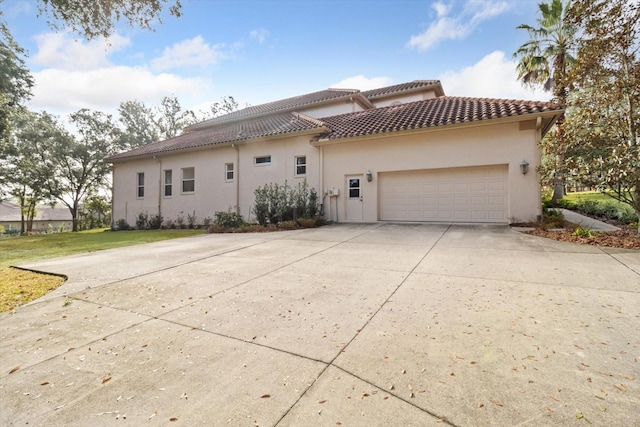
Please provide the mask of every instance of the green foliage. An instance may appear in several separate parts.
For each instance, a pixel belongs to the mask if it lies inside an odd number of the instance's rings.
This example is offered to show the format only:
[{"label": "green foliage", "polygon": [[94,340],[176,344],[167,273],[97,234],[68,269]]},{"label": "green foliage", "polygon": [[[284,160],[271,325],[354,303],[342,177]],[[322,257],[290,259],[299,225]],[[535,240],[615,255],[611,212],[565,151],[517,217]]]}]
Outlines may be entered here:
[{"label": "green foliage", "polygon": [[567,133],[566,160],[567,170],[578,183],[615,193],[620,200],[633,208],[636,213],[640,211],[640,52],[637,47],[640,36],[640,4],[626,0],[575,0],[572,5],[568,20],[579,25],[582,34],[578,47],[578,62],[568,78],[576,88],[569,100],[566,124]]},{"label": "green foliage", "polygon": [[283,221],[292,221],[294,218],[294,207],[297,218],[312,218],[316,216],[318,212],[318,196],[316,190],[308,187],[306,179],[294,188],[289,187],[287,183],[283,185],[271,183],[258,188],[254,192],[255,197],[253,211],[259,224],[264,225],[268,223],[273,224],[277,224]]},{"label": "green foliage", "polygon": [[114,231],[119,231],[130,230],[131,228],[126,219],[118,219],[115,224],[115,228]]},{"label": "green foliage", "polygon": [[136,222],[136,229],[141,230],[147,229],[148,227],[148,222],[149,220],[148,213],[144,212],[142,212],[137,215]]},{"label": "green foliage", "polygon": [[148,228],[154,230],[161,229],[163,222],[163,218],[161,214],[155,214],[157,215],[150,216],[148,222]]},{"label": "green foliage", "polygon": [[31,96],[31,89],[35,83],[25,63],[25,51],[15,41],[3,21],[3,17],[2,10],[0,10],[0,147],[2,147],[2,141],[8,137],[12,116],[23,109],[26,102]]},{"label": "green foliage", "polygon": [[564,228],[566,224],[566,220],[562,212],[554,209],[543,208],[542,224],[541,224],[543,228]]},{"label": "green foliage", "polygon": [[133,28],[151,29],[154,22],[162,22],[162,17],[165,7],[165,3],[169,2],[168,13],[173,16],[180,17],[182,13],[181,0],[137,0],[133,3],[129,0],[111,0],[96,2],[92,0],[40,0],[38,4],[39,13],[50,16],[48,23],[54,30],[59,31],[69,29],[82,35],[88,39],[93,39],[99,37],[109,38],[115,31],[116,22],[123,21]]},{"label": "green foliage", "polygon": [[286,220],[288,221],[282,221],[278,224],[278,228],[284,230],[292,230],[297,228],[297,224],[296,222],[291,220]]},{"label": "green foliage", "polygon": [[591,230],[587,228],[580,226],[578,226],[574,232],[573,234],[576,236],[583,237],[591,237],[595,236],[595,233]]},{"label": "green foliage", "polygon": [[197,217],[195,211],[195,209],[190,215],[188,212],[187,217],[187,226],[189,229],[193,229],[197,227],[196,223]]},{"label": "green foliage", "polygon": [[241,214],[230,210],[225,212],[223,211],[216,212],[215,215],[214,225],[219,227],[226,228],[238,228],[247,225],[243,218]]}]

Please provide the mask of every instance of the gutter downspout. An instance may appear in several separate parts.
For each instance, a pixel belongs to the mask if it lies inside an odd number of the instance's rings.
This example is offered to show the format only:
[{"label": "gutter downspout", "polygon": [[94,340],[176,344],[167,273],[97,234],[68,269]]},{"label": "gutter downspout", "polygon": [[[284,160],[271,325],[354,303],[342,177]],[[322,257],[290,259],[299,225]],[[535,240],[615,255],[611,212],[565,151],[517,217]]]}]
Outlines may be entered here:
[{"label": "gutter downspout", "polygon": [[235,197],[236,201],[235,208],[237,214],[240,214],[239,198],[240,170],[240,163],[239,148],[235,143],[231,145],[236,151],[236,165],[234,173],[235,173],[235,183],[236,189],[235,187],[236,192]]},{"label": "gutter downspout", "polygon": [[324,207],[326,195],[324,189],[325,189],[324,180],[324,149],[322,145],[319,148],[319,180],[320,188],[318,189],[322,195],[322,215],[325,211]]},{"label": "gutter downspout", "polygon": [[159,167],[159,176],[158,183],[159,181],[158,198],[158,217],[162,216],[162,191],[163,187],[162,176],[162,159],[155,156],[153,157],[158,161]]},{"label": "gutter downspout", "polygon": [[[542,117],[538,116],[536,120],[535,137],[536,147],[539,147],[540,147],[540,142],[542,138]],[[543,217],[542,202],[542,198],[538,196],[538,202],[536,220],[541,223]],[[538,171],[538,167],[536,167],[536,178],[538,189],[538,195],[541,196],[542,192],[542,187],[540,181],[540,175]],[[542,162],[542,154],[539,148],[538,149],[538,153],[539,155],[535,162],[540,166]]]}]

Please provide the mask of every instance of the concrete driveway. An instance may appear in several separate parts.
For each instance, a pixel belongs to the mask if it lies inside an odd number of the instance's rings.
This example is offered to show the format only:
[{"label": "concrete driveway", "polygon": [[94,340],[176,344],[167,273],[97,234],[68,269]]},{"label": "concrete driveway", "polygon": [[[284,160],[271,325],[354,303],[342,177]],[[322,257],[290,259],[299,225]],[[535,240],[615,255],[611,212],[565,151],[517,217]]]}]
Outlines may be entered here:
[{"label": "concrete driveway", "polygon": [[23,426],[181,425],[186,426],[368,426],[587,425],[640,426],[640,256],[638,252],[567,244],[521,234],[501,226],[460,226],[417,224],[340,225],[316,229],[264,234],[207,235],[57,259],[27,266],[68,275],[70,281],[42,300],[0,316],[0,425]]}]

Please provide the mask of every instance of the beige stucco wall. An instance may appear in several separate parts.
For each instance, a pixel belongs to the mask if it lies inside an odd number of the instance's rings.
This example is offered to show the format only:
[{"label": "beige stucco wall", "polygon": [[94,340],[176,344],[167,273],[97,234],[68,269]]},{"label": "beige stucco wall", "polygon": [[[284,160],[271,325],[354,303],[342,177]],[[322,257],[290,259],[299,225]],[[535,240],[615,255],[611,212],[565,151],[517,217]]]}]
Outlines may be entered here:
[{"label": "beige stucco wall", "polygon": [[[194,209],[199,224],[205,216],[213,218],[216,211],[234,210],[239,203],[241,214],[246,218],[250,216],[254,200],[254,189],[267,183],[288,184],[294,188],[306,178],[309,186],[319,191],[319,149],[310,145],[309,141],[311,137],[307,135],[239,144],[234,147],[229,145],[182,153],[177,153],[114,164],[113,220],[125,219],[133,227],[138,214],[144,212],[151,216],[161,212],[164,219],[175,219],[180,215],[187,219],[187,214],[193,214]],[[195,192],[187,194],[181,194],[181,168],[193,167],[195,171]],[[171,197],[161,196],[163,171],[171,168],[173,175],[173,193]],[[307,156],[307,176],[295,176],[295,156]],[[136,198],[137,172],[145,172],[145,198]],[[225,163],[235,163],[235,176],[232,182],[225,181]],[[272,160],[271,165],[254,165],[254,157],[270,155]]]},{"label": "beige stucco wall", "polygon": [[[536,140],[536,129],[519,130],[519,123],[513,123],[482,126],[408,134],[397,136],[326,145],[323,147],[324,157],[324,188],[340,188],[340,196],[331,198],[331,219],[335,219],[335,203],[338,203],[338,221],[345,221],[346,186],[345,175],[362,174],[370,170],[373,174],[372,183],[362,179],[363,221],[373,222],[378,220],[378,174],[382,172],[504,164],[508,164],[509,210],[507,216],[511,222],[534,220],[541,212],[539,179],[536,170],[540,162],[540,155]],[[522,176],[519,165],[525,159],[530,165],[528,174]]]}]

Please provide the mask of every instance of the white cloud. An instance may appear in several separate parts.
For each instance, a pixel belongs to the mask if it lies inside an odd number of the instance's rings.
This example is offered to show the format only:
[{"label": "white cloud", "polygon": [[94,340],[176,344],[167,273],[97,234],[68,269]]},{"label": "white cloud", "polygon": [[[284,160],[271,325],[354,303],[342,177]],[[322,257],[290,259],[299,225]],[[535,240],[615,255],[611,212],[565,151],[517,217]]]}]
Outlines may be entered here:
[{"label": "white cloud", "polygon": [[[136,99],[152,105],[157,105],[163,96],[177,96],[184,108],[206,101],[212,90],[211,84],[207,79],[185,77],[176,73],[158,72],[144,64],[139,66],[113,65],[108,56],[130,46],[130,40],[116,35],[107,41],[101,40],[89,43],[73,40],[67,33],[48,33],[36,36],[38,49],[33,58],[33,62],[41,66],[40,70],[32,72],[36,83],[29,106],[33,110],[45,110],[58,115],[65,115],[84,107],[114,114],[121,102]],[[209,46],[197,37],[171,47],[184,46],[183,52],[185,56],[180,59],[184,64],[212,61],[211,56],[198,57],[194,52],[204,51],[198,47]],[[161,59],[167,64],[178,59],[168,54],[166,49]],[[137,56],[134,51],[129,58]]]},{"label": "white cloud", "polygon": [[260,27],[255,29],[250,32],[250,37],[256,40],[260,43],[265,43],[266,39],[270,34],[270,32],[264,28]]},{"label": "white cloud", "polygon": [[121,102],[134,99],[141,100],[150,104],[157,104],[163,96],[177,95],[184,108],[189,108],[190,100],[199,100],[203,93],[210,89],[208,81],[196,78],[184,78],[178,75],[165,73],[154,74],[144,67],[133,67],[119,66],[85,71],[70,71],[58,69],[49,69],[34,73],[36,84],[33,90],[34,95],[30,103],[30,108],[34,110],[44,109],[55,114],[67,114],[82,108],[86,108],[113,113]]},{"label": "white cloud", "polygon": [[451,6],[440,2],[434,3],[432,6],[436,13],[437,19],[429,25],[425,31],[417,35],[411,37],[408,43],[409,47],[424,51],[434,47],[443,40],[450,40],[463,39],[473,32],[481,22],[501,14],[505,12],[509,7],[508,3],[504,1],[472,0],[467,0],[463,7],[461,12],[454,16],[450,16]]},{"label": "white cloud", "polygon": [[539,89],[533,90],[524,87],[517,79],[516,62],[506,59],[504,52],[494,51],[475,64],[457,71],[448,71],[439,76],[446,94],[452,96],[487,97],[493,98],[514,99],[548,101],[552,95]]},{"label": "white cloud", "polygon": [[37,35],[34,37],[37,45],[37,52],[33,57],[33,62],[38,65],[45,67],[68,70],[90,70],[110,65],[107,56],[130,45],[130,40],[117,34],[107,39],[102,38],[88,43],[78,40],[74,40],[69,33],[65,32],[55,33],[51,32]]},{"label": "white cloud", "polygon": [[346,78],[336,83],[331,84],[330,87],[334,88],[349,89],[358,89],[363,91],[382,87],[387,86],[391,84],[391,79],[387,77],[378,77],[368,78],[361,74],[361,75],[354,76]]},{"label": "white cloud", "polygon": [[221,51],[225,44],[217,44],[211,47],[200,35],[193,38],[182,41],[164,49],[162,56],[151,61],[151,65],[154,69],[161,70],[176,68],[213,65],[225,57],[225,54]]}]

